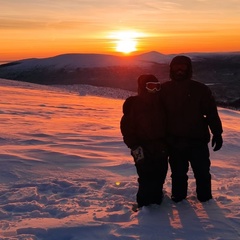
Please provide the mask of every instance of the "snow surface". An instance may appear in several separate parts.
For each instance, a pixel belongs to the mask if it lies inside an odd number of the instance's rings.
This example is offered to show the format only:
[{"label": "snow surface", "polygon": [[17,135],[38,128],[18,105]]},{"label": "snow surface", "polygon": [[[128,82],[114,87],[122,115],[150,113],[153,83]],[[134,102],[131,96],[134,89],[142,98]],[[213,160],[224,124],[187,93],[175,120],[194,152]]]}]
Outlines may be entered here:
[{"label": "snow surface", "polygon": [[136,213],[131,210],[131,204],[134,203],[137,189],[137,176],[129,151],[122,141],[122,137],[119,128],[119,121],[122,115],[123,94],[118,91],[114,93],[115,98],[107,96],[110,91],[103,88],[93,88],[89,86],[79,86],[77,91],[14,81],[0,80],[1,97],[0,104],[0,143],[1,147],[0,156],[0,240],[34,240],[38,239],[51,240],[100,240],[136,240],[193,240],[232,240],[240,239],[240,192],[239,183],[240,169],[239,165],[240,145],[240,112],[219,108],[219,112],[223,123],[224,131],[224,146],[219,152],[211,152],[212,165],[211,170],[214,199],[206,203],[201,203],[197,201],[195,193],[195,184],[192,172],[189,172],[189,192],[187,200],[177,204],[173,203],[170,199],[171,184],[169,172],[164,187],[166,195],[161,206],[155,206],[145,207]]}]

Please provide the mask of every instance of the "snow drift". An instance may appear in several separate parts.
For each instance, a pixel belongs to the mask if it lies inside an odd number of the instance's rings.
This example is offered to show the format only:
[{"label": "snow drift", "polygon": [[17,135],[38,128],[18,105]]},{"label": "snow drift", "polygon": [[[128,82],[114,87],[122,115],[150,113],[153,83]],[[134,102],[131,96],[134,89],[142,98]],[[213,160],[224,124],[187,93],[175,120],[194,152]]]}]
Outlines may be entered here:
[{"label": "snow drift", "polygon": [[82,239],[131,240],[140,239],[145,240],[174,239],[189,240],[196,239],[221,240],[240,239],[240,213],[239,208],[240,192],[239,183],[240,169],[239,165],[240,143],[240,112],[220,108],[219,112],[224,126],[224,146],[220,151],[215,153],[211,152],[212,165],[211,169],[214,199],[206,203],[198,202],[195,193],[195,184],[191,170],[189,174],[189,190],[187,200],[177,204],[173,203],[170,199],[171,184],[169,172],[164,186],[165,192],[165,197],[161,206],[144,207],[141,211],[135,213],[131,211],[131,205],[135,200],[135,196],[137,189],[137,176],[129,151],[123,143],[119,128],[123,98],[132,93],[115,92],[114,97],[108,96],[109,90],[100,87],[97,91],[89,86],[81,85],[77,91],[34,84],[12,81],[0,80],[1,97],[0,104],[0,127],[1,131],[0,140],[1,145],[0,158],[0,240],[7,240],[25,239],[32,240],[77,240]]}]

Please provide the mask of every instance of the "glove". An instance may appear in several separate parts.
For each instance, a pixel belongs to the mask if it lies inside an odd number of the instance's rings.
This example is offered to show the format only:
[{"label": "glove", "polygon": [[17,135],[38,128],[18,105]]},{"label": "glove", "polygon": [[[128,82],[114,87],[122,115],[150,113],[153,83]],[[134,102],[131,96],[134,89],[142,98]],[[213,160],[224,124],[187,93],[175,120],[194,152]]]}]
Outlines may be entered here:
[{"label": "glove", "polygon": [[138,146],[138,147],[133,150],[132,148],[131,153],[132,157],[133,156],[135,163],[138,163],[139,161],[144,159],[144,157],[143,150],[141,146]]},{"label": "glove", "polygon": [[212,139],[212,143],[213,151],[219,151],[217,150],[221,149],[223,142],[222,136],[220,135],[213,135]]}]

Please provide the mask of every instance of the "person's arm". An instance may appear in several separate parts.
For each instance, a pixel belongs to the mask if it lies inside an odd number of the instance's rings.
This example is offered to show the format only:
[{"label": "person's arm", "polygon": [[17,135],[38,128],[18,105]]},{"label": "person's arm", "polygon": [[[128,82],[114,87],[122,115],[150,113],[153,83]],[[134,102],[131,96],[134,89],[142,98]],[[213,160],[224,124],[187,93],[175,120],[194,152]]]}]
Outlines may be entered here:
[{"label": "person's arm", "polygon": [[124,102],[123,107],[123,115],[120,122],[120,128],[123,138],[124,143],[131,149],[135,150],[138,146],[138,143],[135,131],[135,125],[134,106],[135,97],[130,97]]},{"label": "person's arm", "polygon": [[205,109],[204,113],[206,117],[208,125],[210,129],[213,136],[212,137],[212,146],[214,151],[221,149],[223,142],[222,136],[223,130],[222,125],[218,112],[216,103],[211,91],[209,88],[207,88],[206,95],[204,98],[204,109]]}]

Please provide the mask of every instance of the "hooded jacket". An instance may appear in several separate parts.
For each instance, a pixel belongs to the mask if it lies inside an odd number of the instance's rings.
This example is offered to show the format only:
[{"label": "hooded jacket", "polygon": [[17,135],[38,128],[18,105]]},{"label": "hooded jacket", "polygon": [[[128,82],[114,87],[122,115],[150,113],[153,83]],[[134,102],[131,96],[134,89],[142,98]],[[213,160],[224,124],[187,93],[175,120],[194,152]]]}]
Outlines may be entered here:
[{"label": "hooded jacket", "polygon": [[[215,100],[210,89],[205,85],[191,79],[192,75],[192,66],[190,58],[183,56],[177,56],[172,61],[170,65],[170,76],[171,80],[163,84],[160,93],[160,99],[165,109],[167,120],[167,133],[169,141],[179,140],[179,141],[187,139],[187,141],[194,143],[195,142],[203,142],[208,143],[210,140],[210,130],[213,135],[219,135],[223,133],[221,121],[218,114]],[[186,64],[187,66],[186,77],[180,81],[174,77],[173,66],[176,64]]]},{"label": "hooded jacket", "polygon": [[146,89],[146,82],[159,82],[153,75],[141,75],[138,79],[138,95],[127,98],[123,105],[123,115],[120,122],[120,127],[124,142],[131,150],[139,146],[146,147],[151,145],[154,149],[154,145],[164,141],[166,128],[165,125],[165,116],[163,110],[159,105],[159,92],[149,93]]}]

